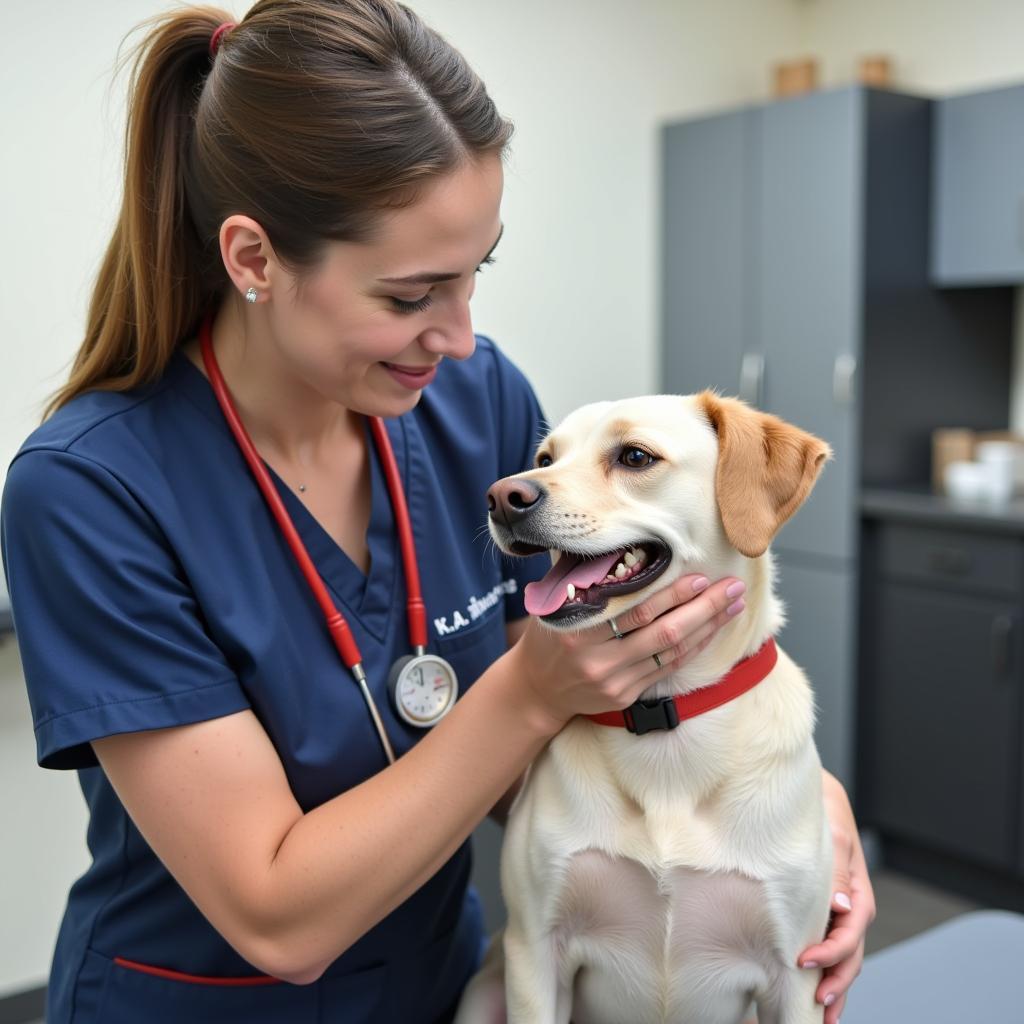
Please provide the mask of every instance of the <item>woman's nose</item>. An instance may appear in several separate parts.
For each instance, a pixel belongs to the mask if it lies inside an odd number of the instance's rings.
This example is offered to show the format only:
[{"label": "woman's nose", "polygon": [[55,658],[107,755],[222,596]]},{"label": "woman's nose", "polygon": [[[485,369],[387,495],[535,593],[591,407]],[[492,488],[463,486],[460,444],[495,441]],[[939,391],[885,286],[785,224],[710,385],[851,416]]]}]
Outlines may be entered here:
[{"label": "woman's nose", "polygon": [[473,332],[471,315],[468,300],[450,304],[445,316],[441,317],[423,331],[420,341],[423,347],[429,351],[458,360],[468,358],[475,350],[475,338]]}]

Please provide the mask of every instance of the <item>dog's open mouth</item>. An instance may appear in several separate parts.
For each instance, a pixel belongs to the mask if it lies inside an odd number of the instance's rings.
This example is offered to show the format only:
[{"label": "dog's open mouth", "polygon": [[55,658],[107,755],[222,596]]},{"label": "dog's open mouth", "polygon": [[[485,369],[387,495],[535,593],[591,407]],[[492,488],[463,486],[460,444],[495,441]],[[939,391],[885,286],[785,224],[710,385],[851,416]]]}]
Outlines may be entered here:
[{"label": "dog's open mouth", "polygon": [[584,619],[601,612],[610,598],[635,592],[647,586],[663,573],[670,561],[670,551],[658,541],[644,541],[598,556],[585,556],[570,552],[562,552],[557,562],[542,580],[527,585],[524,594],[526,611],[549,622]]}]

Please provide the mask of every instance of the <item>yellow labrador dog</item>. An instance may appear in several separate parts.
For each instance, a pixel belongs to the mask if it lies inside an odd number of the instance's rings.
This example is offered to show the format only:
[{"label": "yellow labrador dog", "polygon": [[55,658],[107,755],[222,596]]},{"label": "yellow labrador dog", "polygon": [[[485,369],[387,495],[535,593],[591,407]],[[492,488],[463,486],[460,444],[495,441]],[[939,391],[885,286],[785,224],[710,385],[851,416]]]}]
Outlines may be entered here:
[{"label": "yellow labrador dog", "polygon": [[573,719],[534,762],[511,813],[502,855],[502,887],[510,915],[502,943],[497,942],[463,998],[456,1024],[500,1024],[542,1024],[739,1024],[756,1003],[759,1024],[821,1024],[824,1009],[813,999],[822,972],[797,968],[798,952],[823,938],[829,917],[832,846],[823,804],[820,761],[813,742],[814,700],[804,673],[771,641],[785,620],[774,589],[770,540],[807,497],[830,452],[824,441],[735,400],[707,392],[692,396],[656,396],[586,406],[570,414],[539,446],[535,469],[499,482],[490,490],[492,535],[502,550],[516,555],[551,550],[554,568],[527,590],[527,609],[553,629],[577,629],[605,622],[617,633],[614,618],[683,574],[699,572],[714,580],[731,574],[746,582],[746,612],[723,627],[705,649],[624,713]]}]

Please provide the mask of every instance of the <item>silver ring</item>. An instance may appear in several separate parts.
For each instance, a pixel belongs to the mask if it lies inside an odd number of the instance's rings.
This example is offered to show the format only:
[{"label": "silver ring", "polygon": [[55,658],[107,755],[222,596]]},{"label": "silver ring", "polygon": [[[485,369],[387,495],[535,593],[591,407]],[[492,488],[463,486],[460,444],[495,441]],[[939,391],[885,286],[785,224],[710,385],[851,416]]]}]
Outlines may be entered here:
[{"label": "silver ring", "polygon": [[608,621],[612,631],[613,636],[617,639],[623,639],[624,635],[620,632],[613,616]]},{"label": "silver ring", "polygon": [[663,667],[663,665],[658,653],[657,652],[652,655],[654,661],[656,665],[659,669]]}]

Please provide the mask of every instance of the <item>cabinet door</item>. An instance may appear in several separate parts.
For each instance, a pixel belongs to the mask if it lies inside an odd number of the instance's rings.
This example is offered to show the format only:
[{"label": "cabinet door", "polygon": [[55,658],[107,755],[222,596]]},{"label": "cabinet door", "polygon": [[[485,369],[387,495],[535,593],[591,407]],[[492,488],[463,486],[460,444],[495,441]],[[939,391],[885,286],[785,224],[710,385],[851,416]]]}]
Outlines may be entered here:
[{"label": "cabinet door", "polygon": [[776,543],[780,549],[845,560],[855,556],[857,456],[856,405],[842,378],[860,351],[862,276],[862,190],[864,94],[859,88],[815,94],[772,104],[763,109],[757,220],[756,318],[765,357],[765,409],[827,440],[835,452],[809,501],[784,528]]},{"label": "cabinet door", "polygon": [[933,165],[933,208],[932,269],[934,281],[941,285],[997,284],[1024,281],[1024,85],[943,99],[937,103]]},{"label": "cabinet door", "polygon": [[948,854],[968,857],[981,864],[1007,868],[1014,864],[1016,836],[1020,674],[1018,625],[1014,604],[886,581],[870,604],[872,656],[863,677],[869,692],[860,747],[866,766],[868,814],[873,822],[894,835],[921,842]]},{"label": "cabinet door", "polygon": [[742,111],[669,126],[663,132],[662,316],[663,390],[684,395],[714,386],[729,395],[738,394],[740,368],[749,315],[748,264],[750,257],[749,221],[752,111]]},{"label": "cabinet door", "polygon": [[852,797],[854,786],[853,744],[856,700],[853,645],[856,578],[853,570],[813,564],[799,558],[776,555],[777,579],[776,591],[786,604],[788,622],[778,637],[779,644],[806,673],[814,693],[817,712],[815,739],[823,765],[840,780]]}]

